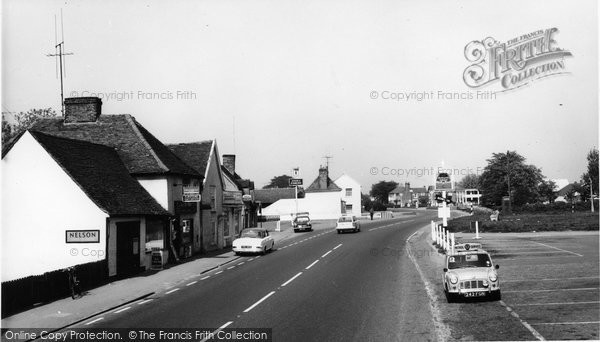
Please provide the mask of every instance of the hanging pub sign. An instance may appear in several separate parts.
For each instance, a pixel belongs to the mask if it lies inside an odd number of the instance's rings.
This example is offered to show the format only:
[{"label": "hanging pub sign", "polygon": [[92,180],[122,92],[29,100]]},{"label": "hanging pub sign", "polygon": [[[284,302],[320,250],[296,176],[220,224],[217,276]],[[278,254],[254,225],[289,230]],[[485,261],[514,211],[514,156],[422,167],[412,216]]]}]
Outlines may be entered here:
[{"label": "hanging pub sign", "polygon": [[442,172],[438,174],[436,178],[436,183],[435,190],[450,190],[453,188],[450,176],[448,173]]},{"label": "hanging pub sign", "polygon": [[200,184],[199,180],[195,179],[191,179],[186,182],[184,182],[182,189],[182,198],[183,202],[200,202]]}]

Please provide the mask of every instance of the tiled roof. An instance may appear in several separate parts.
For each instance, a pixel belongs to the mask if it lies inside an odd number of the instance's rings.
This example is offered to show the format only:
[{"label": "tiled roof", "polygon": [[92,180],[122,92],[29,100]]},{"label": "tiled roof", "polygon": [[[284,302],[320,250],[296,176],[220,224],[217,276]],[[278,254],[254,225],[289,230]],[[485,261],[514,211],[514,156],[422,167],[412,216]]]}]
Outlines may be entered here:
[{"label": "tiled roof", "polygon": [[143,127],[131,116],[127,114],[119,115],[101,115],[96,122],[80,123],[64,123],[63,118],[47,118],[39,120],[30,130],[55,136],[99,144],[115,148],[130,174],[162,174],[169,173],[194,176],[199,176],[192,168],[178,158],[156,138]]},{"label": "tiled roof", "polygon": [[166,146],[177,156],[184,161],[203,177],[204,177],[209,161],[210,154],[213,144],[212,140],[189,143],[169,144]]},{"label": "tiled roof", "polygon": [[167,211],[159,205],[153,197],[131,176],[115,150],[109,147],[77,140],[60,138],[32,131],[30,133],[97,206],[110,215],[170,215]]},{"label": "tiled roof", "polygon": [[335,184],[336,183],[331,180],[331,178],[327,177],[327,186],[324,188],[321,187],[319,182],[320,178],[319,175],[305,191],[306,193],[315,192],[332,192],[339,191],[343,190]]},{"label": "tiled roof", "polygon": [[273,188],[269,189],[254,189],[254,201],[259,201],[265,204],[271,204],[281,199],[291,199],[295,198],[295,188]]}]

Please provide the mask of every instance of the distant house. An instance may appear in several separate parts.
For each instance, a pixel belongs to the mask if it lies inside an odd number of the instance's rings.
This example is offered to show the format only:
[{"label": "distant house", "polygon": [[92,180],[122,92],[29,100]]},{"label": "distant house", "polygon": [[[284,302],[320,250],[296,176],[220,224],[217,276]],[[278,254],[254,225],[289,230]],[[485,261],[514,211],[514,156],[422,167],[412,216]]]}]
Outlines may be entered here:
[{"label": "distant house", "polygon": [[345,214],[351,215],[360,216],[362,211],[361,200],[361,185],[353,178],[346,174],[343,174],[333,182],[342,189],[341,193],[341,199],[345,204]]},{"label": "distant house", "polygon": [[162,236],[171,214],[160,205],[129,172],[116,150],[110,147],[78,140],[57,137],[34,131],[26,131],[3,151],[2,160],[4,200],[2,204],[2,281],[8,281],[92,262],[106,262],[106,274],[97,274],[100,279],[109,276],[127,276],[150,266],[150,258],[146,251],[147,245],[155,240],[162,242]]},{"label": "distant house", "polygon": [[575,187],[578,183],[570,183],[555,192],[556,197],[555,202],[558,202],[571,203],[571,198],[570,200],[569,196],[571,193],[573,197],[572,201],[576,203],[581,201],[581,195],[580,193],[575,191]]},{"label": "distant house", "polygon": [[179,158],[189,165],[198,173],[203,176],[202,185],[201,226],[204,228],[200,243],[203,251],[207,251],[225,248],[231,240],[231,230],[225,230],[225,215],[223,211],[223,194],[224,186],[223,175],[216,140],[207,140],[204,141],[188,143],[170,144],[168,146]]},{"label": "distant house", "polygon": [[[327,167],[320,167],[318,176],[304,191],[304,198],[299,198],[296,202],[294,188],[280,189],[259,194],[262,190],[254,192],[256,200],[276,201],[267,206],[263,206],[262,215],[279,215],[282,220],[291,220],[294,216],[296,212],[309,212],[311,219],[337,219],[342,213],[345,208],[345,204],[341,199],[341,188],[333,182],[329,176],[329,172]],[[272,196],[272,199],[266,199],[267,196]],[[279,193],[279,198],[275,197]]]},{"label": "distant house", "polygon": [[416,205],[421,197],[425,196],[429,198],[430,194],[429,190],[425,187],[413,188],[410,187],[410,183],[407,182],[403,185],[399,185],[388,194],[388,202],[391,204],[397,205],[402,207]]},{"label": "distant house", "polygon": [[457,185],[454,190],[452,195],[452,199],[454,203],[461,204],[470,204],[479,205],[481,200],[482,195],[478,189],[474,188],[463,188]]},{"label": "distant house", "polygon": [[[102,115],[102,101],[96,97],[65,98],[65,117],[40,119],[30,130],[34,132],[40,132],[48,135],[87,142],[106,146],[114,150],[130,175],[171,215],[169,222],[158,220],[147,221],[145,225],[140,225],[139,234],[123,236],[132,249],[145,245],[143,252],[145,258],[149,258],[153,248],[162,251],[164,261],[170,256],[186,257],[191,255],[193,250],[200,250],[199,239],[200,231],[198,202],[186,202],[183,194],[184,190],[199,193],[202,175],[186,164],[131,116],[127,114],[115,115]],[[109,267],[111,277],[117,274],[117,267]]]}]

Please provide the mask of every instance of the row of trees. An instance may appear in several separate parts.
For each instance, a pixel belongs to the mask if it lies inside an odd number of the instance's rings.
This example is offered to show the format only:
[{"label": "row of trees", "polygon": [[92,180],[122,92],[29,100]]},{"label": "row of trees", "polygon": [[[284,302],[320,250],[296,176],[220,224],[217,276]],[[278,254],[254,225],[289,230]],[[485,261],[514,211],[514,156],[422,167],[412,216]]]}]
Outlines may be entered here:
[{"label": "row of trees", "polygon": [[[472,174],[465,176],[459,184],[466,188],[478,188],[482,193],[482,205],[493,207],[501,205],[503,197],[510,195],[512,205],[519,206],[529,203],[536,203],[553,202],[556,198],[556,184],[550,180],[545,180],[541,170],[535,166],[525,163],[526,159],[515,151],[508,151],[504,153],[494,153],[491,158],[487,160],[487,165],[481,175]],[[573,198],[580,195],[581,200],[586,201],[590,198],[590,193],[598,196],[598,149],[594,148],[588,152],[587,159],[588,163],[587,170],[581,177],[580,182],[574,184],[567,197]]]}]

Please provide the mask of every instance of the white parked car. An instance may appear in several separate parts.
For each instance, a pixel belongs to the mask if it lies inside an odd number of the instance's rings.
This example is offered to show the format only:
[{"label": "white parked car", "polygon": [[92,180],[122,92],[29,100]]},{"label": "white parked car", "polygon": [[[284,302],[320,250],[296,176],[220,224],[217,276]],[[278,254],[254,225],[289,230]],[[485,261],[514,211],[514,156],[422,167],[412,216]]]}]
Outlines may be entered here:
[{"label": "white parked car", "polygon": [[337,229],[338,234],[342,232],[347,231],[360,232],[360,224],[355,216],[344,215],[339,218],[336,225],[336,231]]},{"label": "white parked car", "polygon": [[267,230],[262,228],[248,228],[241,231],[239,237],[233,241],[232,248],[235,254],[238,255],[242,253],[260,253],[264,254],[274,249],[274,240]]}]

